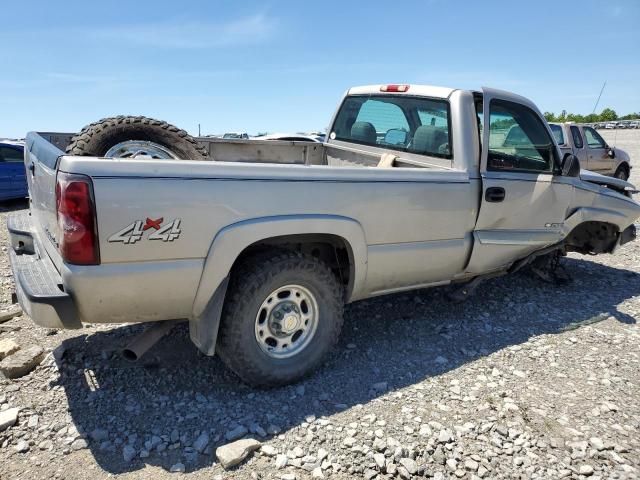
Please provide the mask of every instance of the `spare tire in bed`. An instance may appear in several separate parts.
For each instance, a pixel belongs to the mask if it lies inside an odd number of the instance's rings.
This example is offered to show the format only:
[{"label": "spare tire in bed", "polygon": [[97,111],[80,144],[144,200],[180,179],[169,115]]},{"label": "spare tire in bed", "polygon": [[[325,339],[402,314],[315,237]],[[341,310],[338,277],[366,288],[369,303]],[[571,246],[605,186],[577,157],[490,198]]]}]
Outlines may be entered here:
[{"label": "spare tire in bed", "polygon": [[166,122],[142,116],[118,116],[103,119],[84,127],[81,132],[74,136],[65,151],[70,155],[124,158],[182,159],[195,160],[210,160],[207,148],[200,144],[185,131]]}]

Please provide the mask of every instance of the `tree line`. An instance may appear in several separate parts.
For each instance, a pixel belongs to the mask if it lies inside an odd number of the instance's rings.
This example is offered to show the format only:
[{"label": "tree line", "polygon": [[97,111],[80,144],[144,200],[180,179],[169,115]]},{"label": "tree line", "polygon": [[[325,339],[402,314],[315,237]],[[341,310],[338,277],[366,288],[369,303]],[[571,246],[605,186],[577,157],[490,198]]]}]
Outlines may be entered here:
[{"label": "tree line", "polygon": [[552,112],[544,112],[544,115],[547,121],[552,122],[565,122],[588,123],[606,122],[620,120],[632,120],[640,118],[640,112],[631,113],[620,117],[612,108],[605,108],[599,113],[594,113],[586,115],[567,113],[565,109],[558,115]]}]

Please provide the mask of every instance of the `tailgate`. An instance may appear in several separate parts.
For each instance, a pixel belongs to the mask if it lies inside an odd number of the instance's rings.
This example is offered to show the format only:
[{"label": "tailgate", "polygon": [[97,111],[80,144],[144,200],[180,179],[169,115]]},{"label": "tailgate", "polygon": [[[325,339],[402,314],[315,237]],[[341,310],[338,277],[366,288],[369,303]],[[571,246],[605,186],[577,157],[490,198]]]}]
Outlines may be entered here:
[{"label": "tailgate", "polygon": [[33,226],[42,246],[59,271],[61,264],[61,258],[58,251],[58,231],[56,211],[56,173],[59,157],[65,155],[63,151],[51,142],[52,140],[60,146],[64,142],[64,138],[68,138],[68,135],[55,135],[30,132],[26,138],[25,161],[27,172],[27,179],[31,202],[30,208],[33,217]]}]

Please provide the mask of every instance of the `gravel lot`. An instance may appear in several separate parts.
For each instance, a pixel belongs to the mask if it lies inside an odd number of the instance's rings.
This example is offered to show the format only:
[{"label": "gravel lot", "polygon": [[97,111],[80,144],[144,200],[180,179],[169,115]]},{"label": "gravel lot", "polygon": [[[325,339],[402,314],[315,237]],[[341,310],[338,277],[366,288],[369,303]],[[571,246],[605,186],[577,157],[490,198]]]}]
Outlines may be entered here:
[{"label": "gravel lot", "polygon": [[[182,475],[168,470],[183,470],[193,479],[428,478],[640,478],[640,469],[640,285],[640,242],[625,245],[615,256],[582,257],[574,254],[563,263],[573,282],[563,286],[544,283],[524,273],[487,282],[465,304],[453,304],[446,299],[447,287],[382,297],[348,306],[341,342],[318,373],[298,385],[267,391],[255,391],[239,383],[217,359],[200,356],[182,326],[154,347],[141,363],[128,364],[116,353],[141,326],[90,326],[78,331],[51,331],[35,326],[23,315],[0,324],[0,340],[13,339],[24,349],[35,344],[52,353],[30,374],[15,380],[0,380],[0,411],[20,407],[17,424],[0,433],[0,479],[117,478],[156,479]],[[261,441],[263,447],[234,469],[225,471],[216,459],[215,448],[245,435]],[[640,185],[640,131],[601,131],[608,141],[628,150],[637,163],[631,179]],[[0,258],[0,310],[10,310],[13,285],[7,257]],[[23,202],[4,204],[3,225],[8,211],[27,207]],[[7,232],[1,228],[0,243],[7,252]]]}]

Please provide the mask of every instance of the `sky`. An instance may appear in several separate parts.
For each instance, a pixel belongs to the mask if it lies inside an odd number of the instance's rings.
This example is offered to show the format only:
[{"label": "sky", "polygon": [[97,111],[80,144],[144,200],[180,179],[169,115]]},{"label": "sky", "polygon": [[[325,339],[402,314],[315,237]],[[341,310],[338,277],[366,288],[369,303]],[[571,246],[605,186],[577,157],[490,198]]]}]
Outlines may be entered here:
[{"label": "sky", "polygon": [[341,1],[174,1],[156,0],[100,1],[0,0],[0,66],[0,137],[22,137],[29,131],[75,132],[99,118],[121,114],[144,115],[168,121],[194,134],[216,134],[228,131],[269,132],[324,131],[344,91],[351,86],[384,83],[411,83],[477,89],[484,85],[509,90],[532,99],[542,111],[591,113],[604,80],[608,81],[597,111],[609,106],[621,114],[640,111],[640,0],[502,1],[409,0],[353,2]]}]

